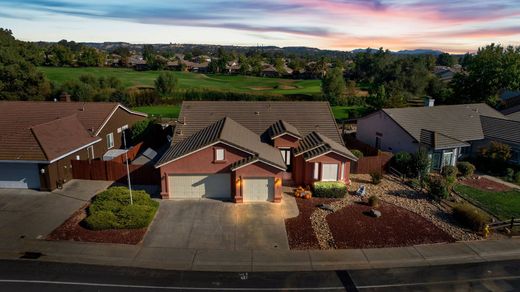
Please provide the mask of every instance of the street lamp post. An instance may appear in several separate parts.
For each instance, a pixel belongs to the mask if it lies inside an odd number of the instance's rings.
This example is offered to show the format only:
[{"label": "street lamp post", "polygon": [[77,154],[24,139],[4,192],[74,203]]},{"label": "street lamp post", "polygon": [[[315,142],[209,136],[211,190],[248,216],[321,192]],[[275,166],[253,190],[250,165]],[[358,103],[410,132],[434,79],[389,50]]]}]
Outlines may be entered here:
[{"label": "street lamp post", "polygon": [[122,127],[123,139],[124,146],[125,150],[125,156],[126,164],[127,176],[128,186],[130,197],[130,204],[133,205],[133,199],[131,186],[131,182],[129,168],[128,158],[127,151],[127,147],[125,131],[129,127],[126,125]]}]

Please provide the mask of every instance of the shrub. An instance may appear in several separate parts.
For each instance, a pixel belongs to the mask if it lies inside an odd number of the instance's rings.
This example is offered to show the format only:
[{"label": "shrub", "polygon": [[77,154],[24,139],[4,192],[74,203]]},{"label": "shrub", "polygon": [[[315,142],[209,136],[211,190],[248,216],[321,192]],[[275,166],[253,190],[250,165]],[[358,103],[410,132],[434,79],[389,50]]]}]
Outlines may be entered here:
[{"label": "shrub", "polygon": [[130,205],[130,201],[129,190],[124,187],[112,187],[96,195],[88,209],[88,216],[84,221],[86,227],[94,230],[113,229],[118,229],[139,228],[146,227],[152,220],[158,208],[159,203],[151,199],[149,195],[143,191],[132,191],[133,205]]},{"label": "shrub", "polygon": [[507,168],[506,171],[506,175],[505,177],[507,181],[512,182],[514,179],[515,173],[513,169],[511,168]]},{"label": "shrub", "polygon": [[126,228],[132,229],[135,228],[142,228],[148,226],[152,220],[157,209],[150,206],[142,205],[137,205],[129,205],[122,208],[118,215],[119,215],[119,220],[120,224]]},{"label": "shrub", "polygon": [[380,183],[382,179],[382,174],[379,172],[373,172],[370,174],[371,178],[373,184],[376,185]]},{"label": "shrub", "polygon": [[485,213],[469,204],[465,203],[459,203],[453,207],[453,213],[455,218],[464,225],[473,230],[478,232],[482,230],[486,224],[491,223],[491,218]]},{"label": "shrub", "polygon": [[143,138],[147,136],[147,135],[150,131],[150,127],[152,124],[150,120],[148,119],[144,119],[146,120],[139,121],[134,124],[131,128],[131,132],[130,139],[132,143],[136,143],[143,140]]},{"label": "shrub", "polygon": [[315,182],[313,185],[313,193],[314,197],[331,198],[341,198],[345,196],[347,192],[347,187],[344,183],[340,182]]},{"label": "shrub", "polygon": [[514,182],[517,184],[520,184],[520,171],[519,171],[515,174],[514,178]]},{"label": "shrub", "polygon": [[358,158],[360,158],[364,157],[363,151],[362,153],[360,150],[354,149],[350,151],[352,152],[352,154]]},{"label": "shrub", "polygon": [[377,208],[379,205],[379,198],[377,196],[373,195],[368,198],[368,204],[372,207]]},{"label": "shrub", "polygon": [[109,211],[100,211],[92,214],[87,217],[84,221],[87,228],[93,230],[98,230],[113,229],[118,228],[117,218],[115,214]]},{"label": "shrub", "polygon": [[458,162],[457,164],[457,168],[460,175],[460,176],[465,177],[467,177],[472,176],[475,170],[475,166],[469,162],[463,161],[465,162]]},{"label": "shrub", "polygon": [[435,198],[440,199],[444,199],[448,198],[449,194],[448,185],[445,179],[441,177],[432,177],[428,182],[428,187],[430,195],[431,195]]},{"label": "shrub", "polygon": [[456,181],[458,170],[455,166],[447,165],[443,167],[441,171],[443,177],[445,178],[448,188],[451,189],[451,188]]},{"label": "shrub", "polygon": [[411,168],[412,156],[410,153],[406,152],[400,152],[396,154],[395,153],[394,159],[396,167],[400,172],[407,176],[410,176]]}]

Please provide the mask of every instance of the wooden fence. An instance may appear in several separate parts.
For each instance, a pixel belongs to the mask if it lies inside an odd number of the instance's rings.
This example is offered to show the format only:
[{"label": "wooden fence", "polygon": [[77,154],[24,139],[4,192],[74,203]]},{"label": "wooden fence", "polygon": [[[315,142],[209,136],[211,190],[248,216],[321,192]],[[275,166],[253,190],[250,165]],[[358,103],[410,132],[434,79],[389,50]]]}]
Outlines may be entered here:
[{"label": "wooden fence", "polygon": [[353,163],[352,164],[351,172],[358,174],[368,174],[376,172],[381,173],[385,172],[393,156],[391,153],[385,152],[380,152],[375,156],[366,156],[358,159],[358,161]]},{"label": "wooden fence", "polygon": [[129,160],[132,161],[135,159],[140,152],[142,147],[143,147],[143,142],[131,147],[126,154],[127,155],[123,154],[112,159],[111,161],[122,163],[125,163],[125,158],[128,157]]},{"label": "wooden fence", "polygon": [[[72,164],[73,179],[98,180],[116,181],[122,183],[127,183],[127,175],[126,164],[115,161],[89,160],[71,160]],[[160,184],[160,175],[158,170],[152,165],[129,165],[129,169],[132,183],[146,185]]]},{"label": "wooden fence", "polygon": [[520,219],[511,218],[510,220],[503,221],[499,222],[495,222],[490,224],[488,224],[489,229],[497,229],[508,228],[511,230],[516,226],[520,226]]}]

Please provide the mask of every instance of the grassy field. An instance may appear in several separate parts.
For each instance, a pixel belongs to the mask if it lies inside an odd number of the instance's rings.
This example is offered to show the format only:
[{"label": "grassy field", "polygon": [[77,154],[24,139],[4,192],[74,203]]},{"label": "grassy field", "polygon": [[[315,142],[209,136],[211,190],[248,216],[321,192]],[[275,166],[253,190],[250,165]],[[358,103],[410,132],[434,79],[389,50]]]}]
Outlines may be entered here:
[{"label": "grassy field", "polygon": [[162,117],[167,118],[177,118],[179,115],[180,109],[180,105],[154,105],[152,106],[145,106],[137,107],[133,108],[133,110],[146,113],[150,116]]},{"label": "grassy field", "polygon": [[479,190],[465,185],[457,184],[454,188],[459,194],[468,200],[477,204],[478,206],[496,216],[502,220],[507,220],[513,217],[520,218],[520,191],[516,190],[513,190],[505,192],[492,192]]},{"label": "grassy field", "polygon": [[[179,87],[184,89],[191,88],[202,88],[254,93],[289,94],[316,94],[321,92],[319,80],[298,80],[275,78],[267,78],[248,76],[227,75],[217,74],[202,74],[186,72],[179,72],[173,71],[179,81]],[[77,79],[84,74],[90,74],[107,77],[112,76],[120,79],[125,87],[140,86],[152,86],[160,71],[136,71],[131,69],[117,68],[99,68],[95,67],[85,68],[53,67],[38,67],[51,81],[59,84],[72,79]]]}]

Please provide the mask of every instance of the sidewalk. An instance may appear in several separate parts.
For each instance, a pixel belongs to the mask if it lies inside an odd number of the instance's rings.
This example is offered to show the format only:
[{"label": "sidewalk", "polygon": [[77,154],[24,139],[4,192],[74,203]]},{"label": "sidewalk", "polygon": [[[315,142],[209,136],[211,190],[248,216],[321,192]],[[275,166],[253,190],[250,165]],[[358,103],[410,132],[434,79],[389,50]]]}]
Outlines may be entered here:
[{"label": "sidewalk", "polygon": [[503,180],[497,177],[492,176],[488,175],[479,175],[482,177],[498,183],[500,183],[514,189],[519,189],[520,191],[520,186]]},{"label": "sidewalk", "polygon": [[4,241],[0,246],[0,259],[19,259],[24,252],[39,252],[43,254],[38,260],[47,261],[150,268],[172,270],[215,271],[235,271],[240,272],[263,271],[301,271],[382,268],[466,263],[513,259],[520,259],[520,239],[495,240],[460,242],[449,244],[436,244],[397,248],[330,250],[282,251],[274,249],[270,250],[244,250],[238,251],[220,250],[183,249],[144,247],[140,245],[132,246],[128,245],[69,242],[57,242],[38,240],[21,239],[6,245]]}]

